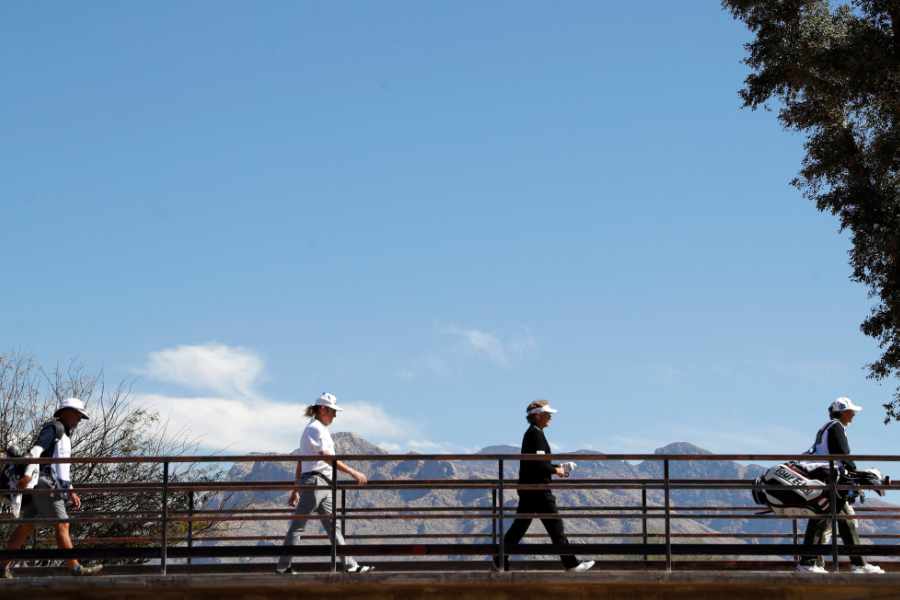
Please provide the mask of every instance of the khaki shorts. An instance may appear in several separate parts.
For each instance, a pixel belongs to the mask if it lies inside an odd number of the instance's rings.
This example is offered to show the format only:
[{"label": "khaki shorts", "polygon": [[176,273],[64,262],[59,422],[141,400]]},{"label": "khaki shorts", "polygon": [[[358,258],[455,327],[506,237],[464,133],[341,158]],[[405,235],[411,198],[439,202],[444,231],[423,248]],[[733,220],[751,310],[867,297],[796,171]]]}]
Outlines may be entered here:
[{"label": "khaki shorts", "polygon": [[[57,491],[53,493],[24,494],[20,515],[21,519],[68,519],[65,503],[65,492]],[[48,478],[41,477],[35,489],[42,490],[55,490],[54,484]]]}]

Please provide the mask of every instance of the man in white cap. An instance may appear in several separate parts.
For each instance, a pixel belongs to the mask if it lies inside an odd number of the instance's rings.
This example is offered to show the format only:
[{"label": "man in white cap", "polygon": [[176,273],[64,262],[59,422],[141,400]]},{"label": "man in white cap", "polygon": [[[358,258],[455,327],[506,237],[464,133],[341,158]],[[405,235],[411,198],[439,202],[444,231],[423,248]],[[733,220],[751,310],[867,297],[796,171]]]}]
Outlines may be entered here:
[{"label": "man in white cap", "polygon": [[[65,501],[66,496],[76,511],[81,508],[81,500],[72,486],[69,463],[32,464],[27,467],[25,476],[19,482],[20,489],[34,489],[45,493],[28,494],[23,498],[20,519],[45,519],[64,520],[55,522],[57,547],[70,550],[74,547],[70,536]],[[79,398],[67,398],[61,402],[52,420],[42,427],[28,454],[31,458],[71,458],[71,441],[70,436],[81,420],[88,418],[84,404]],[[14,531],[7,546],[8,550],[17,550],[24,545],[35,526],[35,522],[27,522],[19,525]],[[70,574],[78,576],[96,575],[103,569],[100,565],[88,567],[80,564],[75,558],[67,561]],[[13,578],[12,561],[6,561],[3,565],[2,578]]]},{"label": "man in white cap", "polygon": [[[526,406],[526,416],[529,426],[523,437],[521,454],[551,454],[551,449],[543,431],[550,423],[553,414],[557,412],[546,400],[537,400]],[[566,477],[574,464],[556,465],[546,461],[524,461],[520,463],[519,484],[550,484],[552,475]],[[517,513],[541,513],[557,515],[558,511],[555,497],[550,489],[534,490],[520,489]],[[532,517],[520,517],[515,520],[504,536],[504,545],[509,546],[520,544],[532,521]],[[564,532],[564,526],[561,518],[551,517],[540,519],[553,544],[569,544]],[[580,561],[573,555],[560,555],[563,566],[567,571],[585,572],[594,566],[594,561]],[[495,567],[499,567],[499,557],[495,557]]]},{"label": "man in white cap", "polygon": [[[858,412],[862,411],[862,406],[856,405],[848,397],[839,397],[828,406],[829,421],[818,430],[813,445],[805,454],[814,455],[847,455],[851,453],[846,434],[846,430]],[[813,545],[826,543],[830,533],[831,519],[809,519],[804,538],[804,545]],[[861,543],[854,519],[839,519],[838,530],[843,543],[849,545],[857,545]],[[885,571],[879,566],[866,562],[862,556],[851,555],[851,572],[862,574],[881,574]],[[821,558],[814,555],[804,555],[796,570],[808,573],[827,573]],[[852,506],[839,498],[838,514],[851,517],[854,513]],[[840,461],[836,467],[852,471],[857,469],[855,462],[849,459]]]},{"label": "man in white cap", "polygon": [[[312,462],[298,461],[294,478],[297,486],[314,486],[314,489],[292,490],[289,501],[289,506],[296,506],[295,515],[285,536],[284,545],[299,545],[307,522],[305,516],[314,513],[329,517],[333,514],[334,508],[332,504],[331,485],[334,475],[330,461],[320,460]],[[314,403],[306,408],[305,416],[312,418],[302,433],[299,450],[301,455],[311,455],[334,456],[335,446],[328,428],[342,408],[337,405],[336,397],[330,393],[322,393]],[[336,470],[349,474],[360,486],[367,483],[366,476],[342,461],[335,461]],[[353,557],[346,555],[343,559],[344,570],[349,573],[363,573],[373,570],[371,566],[359,565]],[[291,566],[292,556],[284,553],[279,560],[275,570],[281,574],[300,574]],[[330,517],[320,521],[333,542],[344,546],[345,541],[340,531],[334,531]]]}]

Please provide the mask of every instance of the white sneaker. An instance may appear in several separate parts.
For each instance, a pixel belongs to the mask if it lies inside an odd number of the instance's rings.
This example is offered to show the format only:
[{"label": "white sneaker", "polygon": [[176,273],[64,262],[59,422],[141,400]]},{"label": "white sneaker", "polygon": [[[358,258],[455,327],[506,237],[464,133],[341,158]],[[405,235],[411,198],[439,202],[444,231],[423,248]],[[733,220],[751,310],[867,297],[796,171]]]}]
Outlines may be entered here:
[{"label": "white sneaker", "polygon": [[861,566],[853,566],[851,569],[851,573],[858,574],[883,574],[885,573],[884,569],[874,564],[869,563]]},{"label": "white sneaker", "polygon": [[591,560],[587,561],[581,561],[580,563],[573,567],[566,569],[569,572],[574,572],[578,573],[585,572],[591,569],[595,565],[595,561]]},{"label": "white sneaker", "polygon": [[373,571],[376,567],[369,565],[354,565],[356,566],[346,569],[345,573],[358,574],[367,573]]},{"label": "white sneaker", "polygon": [[824,567],[817,565],[797,565],[796,570],[799,573],[825,574],[829,573]]}]

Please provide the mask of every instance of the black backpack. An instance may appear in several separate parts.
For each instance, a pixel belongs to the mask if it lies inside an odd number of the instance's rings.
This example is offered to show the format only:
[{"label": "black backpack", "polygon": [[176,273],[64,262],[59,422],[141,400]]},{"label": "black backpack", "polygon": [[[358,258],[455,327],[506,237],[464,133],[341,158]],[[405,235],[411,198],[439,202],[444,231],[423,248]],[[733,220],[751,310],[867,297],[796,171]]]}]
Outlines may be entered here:
[{"label": "black backpack", "polygon": [[[12,504],[13,498],[18,492],[18,482],[25,474],[27,468],[27,464],[4,464],[0,470],[0,504]],[[26,454],[20,451],[16,446],[9,446],[5,452],[4,457],[17,458],[24,456]]]},{"label": "black backpack", "polygon": [[[18,492],[18,481],[24,476],[27,469],[27,464],[6,464],[0,463],[0,497],[0,504],[12,504],[13,498]],[[55,438],[52,446],[47,448],[41,453],[41,457],[52,457],[56,445],[65,433],[65,426],[59,421],[55,419],[44,424],[39,431],[50,425],[54,427]],[[9,446],[5,452],[5,457],[18,458],[28,455],[15,446]]]}]

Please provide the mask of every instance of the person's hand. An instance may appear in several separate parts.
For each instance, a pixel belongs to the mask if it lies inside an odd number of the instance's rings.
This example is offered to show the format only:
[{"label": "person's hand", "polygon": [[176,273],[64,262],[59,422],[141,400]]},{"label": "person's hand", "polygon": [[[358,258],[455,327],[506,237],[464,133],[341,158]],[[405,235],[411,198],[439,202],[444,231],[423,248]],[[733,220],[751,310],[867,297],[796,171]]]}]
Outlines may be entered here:
[{"label": "person's hand", "polygon": [[368,481],[367,477],[362,473],[356,470],[352,475],[356,481],[358,485],[366,485]]},{"label": "person's hand", "polygon": [[82,503],[80,498],[78,494],[73,491],[69,491],[69,499],[72,504],[74,510],[80,510]]},{"label": "person's hand", "polygon": [[29,475],[25,475],[19,479],[18,482],[18,489],[26,489],[27,487],[30,483],[32,479]]},{"label": "person's hand", "polygon": [[568,476],[565,471],[565,469],[561,466],[557,466],[554,471],[554,474],[558,476],[558,477],[562,477],[564,478]]},{"label": "person's hand", "polygon": [[291,493],[290,497],[288,502],[289,506],[294,507],[298,504],[299,500],[299,491],[294,489]]}]

